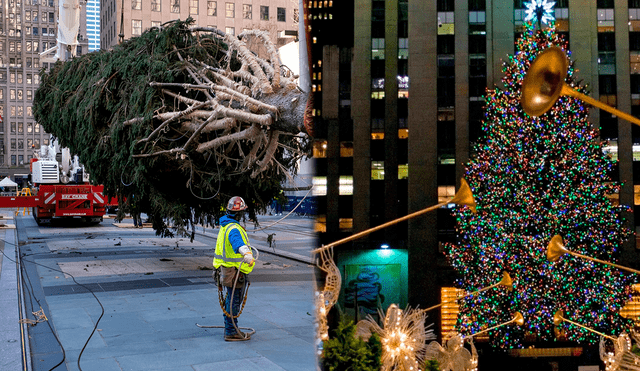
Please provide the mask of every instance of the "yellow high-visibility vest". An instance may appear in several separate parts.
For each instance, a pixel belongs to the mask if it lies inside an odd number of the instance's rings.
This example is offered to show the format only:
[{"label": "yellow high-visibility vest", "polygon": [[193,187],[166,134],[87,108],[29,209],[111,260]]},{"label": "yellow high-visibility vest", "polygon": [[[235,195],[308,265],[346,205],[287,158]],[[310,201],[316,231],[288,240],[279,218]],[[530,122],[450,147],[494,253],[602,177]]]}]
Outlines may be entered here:
[{"label": "yellow high-visibility vest", "polygon": [[240,232],[243,241],[248,247],[249,243],[248,238],[244,229],[238,223],[230,223],[221,228],[218,234],[215,252],[214,254],[213,263],[214,268],[217,269],[221,266],[228,267],[234,267],[239,268],[241,272],[247,274],[252,271],[255,264],[250,266],[245,263],[240,268],[240,264],[243,260],[243,255],[234,252],[232,245],[228,238],[228,236],[231,230],[236,229]]}]

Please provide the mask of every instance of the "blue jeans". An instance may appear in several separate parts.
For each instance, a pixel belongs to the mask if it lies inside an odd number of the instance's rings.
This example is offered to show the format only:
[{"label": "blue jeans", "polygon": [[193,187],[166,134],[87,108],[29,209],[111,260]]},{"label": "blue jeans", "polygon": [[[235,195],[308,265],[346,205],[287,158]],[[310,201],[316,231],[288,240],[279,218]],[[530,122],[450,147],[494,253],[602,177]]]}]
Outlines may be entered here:
[{"label": "blue jeans", "polygon": [[[226,297],[225,304],[225,309],[230,315],[237,316],[240,310],[240,306],[242,301],[243,291],[243,285],[239,283],[234,291],[231,287],[224,287]],[[232,320],[229,316],[228,318],[223,312],[224,321],[225,325],[225,336],[228,336],[236,334],[236,330],[233,323],[237,326],[237,318]],[[231,303],[232,297],[231,292],[233,291],[233,306]]]}]

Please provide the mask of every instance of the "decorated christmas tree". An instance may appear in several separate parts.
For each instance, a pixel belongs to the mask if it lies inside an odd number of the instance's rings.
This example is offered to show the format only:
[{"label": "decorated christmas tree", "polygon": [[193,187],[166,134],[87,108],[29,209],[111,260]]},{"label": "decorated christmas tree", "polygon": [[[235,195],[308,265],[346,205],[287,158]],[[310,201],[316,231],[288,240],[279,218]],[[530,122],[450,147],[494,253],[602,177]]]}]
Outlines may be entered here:
[{"label": "decorated christmas tree", "polygon": [[[524,113],[520,101],[522,83],[528,69],[539,53],[551,46],[561,47],[570,59],[571,54],[562,38],[552,29],[535,30],[529,23],[521,39],[517,40],[517,51],[504,65],[504,89],[496,88],[487,92],[483,127],[485,138],[477,148],[467,168],[466,179],[470,185],[477,203],[477,215],[464,208],[456,211],[458,239],[456,244],[447,245],[448,258],[460,277],[459,286],[470,292],[497,283],[505,270],[513,277],[514,290],[490,289],[475,297],[462,300],[457,325],[462,334],[471,334],[510,320],[517,310],[525,316],[524,326],[502,326],[489,332],[493,344],[504,348],[519,347],[525,341],[543,341],[564,340],[582,342],[598,341],[598,335],[567,322],[554,326],[553,314],[562,309],[564,317],[601,333],[617,335],[626,329],[630,322],[619,315],[619,310],[629,297],[630,275],[608,266],[569,255],[564,256],[556,262],[550,262],[546,256],[547,247],[553,235],[562,235],[567,249],[595,258],[615,262],[622,244],[630,235],[630,231],[624,228],[620,214],[624,206],[615,205],[610,198],[621,187],[609,177],[615,162],[604,151],[596,130],[588,123],[588,109],[583,102],[563,95],[548,112],[536,118]],[[578,84],[575,79],[573,66],[570,61],[565,84],[586,94],[586,87]]]}]

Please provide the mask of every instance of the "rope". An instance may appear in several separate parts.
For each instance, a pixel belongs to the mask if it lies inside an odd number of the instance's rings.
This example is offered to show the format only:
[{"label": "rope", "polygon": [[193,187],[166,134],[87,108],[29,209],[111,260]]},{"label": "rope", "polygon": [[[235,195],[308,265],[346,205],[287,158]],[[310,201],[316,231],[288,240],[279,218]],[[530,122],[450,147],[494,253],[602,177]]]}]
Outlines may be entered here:
[{"label": "rope", "polygon": [[[255,329],[246,327],[238,327],[233,319],[235,319],[239,317],[243,310],[246,302],[249,282],[245,279],[245,284],[247,288],[244,292],[245,298],[244,296],[242,307],[237,315],[229,314],[224,307],[224,301],[220,300],[220,294],[221,286],[218,281],[219,293],[219,299],[221,308],[226,316],[232,318],[231,322],[235,329],[238,334],[243,334],[245,338],[251,336],[256,332]],[[233,295],[235,292],[236,285],[243,262],[241,261],[236,273],[233,286],[231,293],[231,311],[233,311]],[[195,325],[201,328],[226,328],[223,326],[206,326],[200,325],[197,323]],[[255,250],[256,256],[255,260],[257,260],[259,256],[259,250],[252,246],[248,247]],[[240,329],[250,330],[245,333],[241,332]]]},{"label": "rope", "polygon": [[280,219],[273,223],[264,227],[247,231],[250,232],[255,232],[262,231],[271,227],[279,223],[291,215],[302,203],[308,196],[311,193],[312,189],[309,189],[307,193],[305,195],[291,211]]},{"label": "rope", "polygon": [[[225,305],[226,300],[228,296],[223,294],[222,284],[218,281],[218,291],[219,303],[224,315],[233,319],[237,319],[242,313],[246,303],[248,295],[248,290],[250,283],[245,277],[245,283],[243,289],[244,298],[241,307],[239,311],[236,315],[229,314],[226,310]],[[236,271],[236,280],[241,271]],[[234,294],[235,290],[234,289],[231,293],[232,296]],[[233,304],[232,300],[231,302],[232,306]],[[231,296],[231,301],[233,298]]]}]

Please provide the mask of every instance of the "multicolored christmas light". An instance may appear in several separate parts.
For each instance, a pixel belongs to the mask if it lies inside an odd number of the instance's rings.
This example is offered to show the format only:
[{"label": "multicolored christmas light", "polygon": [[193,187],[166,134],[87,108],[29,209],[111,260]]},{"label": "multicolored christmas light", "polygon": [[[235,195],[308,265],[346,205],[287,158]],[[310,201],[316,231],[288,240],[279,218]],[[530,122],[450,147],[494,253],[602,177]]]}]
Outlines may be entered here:
[{"label": "multicolored christmas light", "polygon": [[[517,53],[503,66],[505,89],[488,90],[486,98],[484,129],[487,141],[477,147],[475,154],[468,165],[466,178],[472,188],[477,204],[477,215],[463,209],[456,210],[458,242],[447,246],[446,251],[452,264],[461,277],[459,284],[464,290],[473,291],[497,281],[506,270],[514,280],[514,291],[491,290],[462,302],[457,324],[461,333],[470,334],[508,320],[514,311],[519,311],[526,317],[524,326],[503,326],[491,332],[492,342],[502,348],[520,347],[525,340],[550,341],[558,338],[580,342],[596,342],[598,336],[569,323],[554,328],[553,315],[559,309],[579,323],[606,334],[618,335],[631,324],[619,314],[619,310],[630,297],[629,287],[631,276],[614,268],[568,255],[553,264],[544,255],[552,235],[561,234],[568,249],[593,257],[615,262],[621,245],[630,235],[630,231],[624,228],[620,213],[624,207],[613,205],[608,196],[619,192],[619,184],[613,183],[608,175],[614,165],[598,140],[598,132],[589,126],[587,106],[578,100],[563,95],[548,113],[533,118],[523,112],[520,102],[520,88],[527,69],[541,51],[552,45],[560,46],[570,56],[567,45],[553,28],[535,31],[529,23],[523,37],[517,41]],[[583,93],[587,89],[575,82],[571,63],[565,83]]]}]

